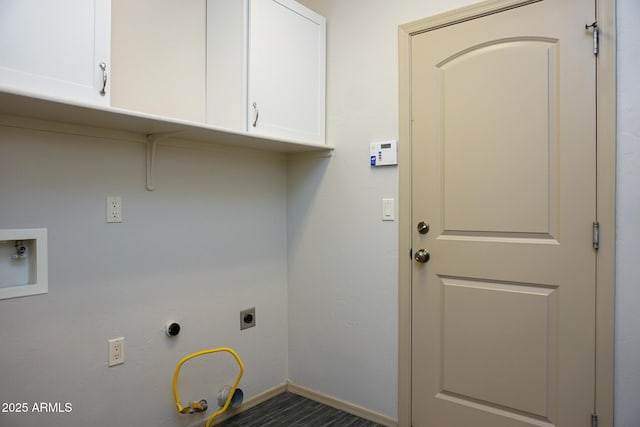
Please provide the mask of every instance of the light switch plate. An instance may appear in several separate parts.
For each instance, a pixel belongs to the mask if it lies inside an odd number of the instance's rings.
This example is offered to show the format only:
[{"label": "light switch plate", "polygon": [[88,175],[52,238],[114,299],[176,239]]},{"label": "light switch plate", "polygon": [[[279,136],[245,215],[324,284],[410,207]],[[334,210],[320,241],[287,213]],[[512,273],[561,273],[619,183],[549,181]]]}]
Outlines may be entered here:
[{"label": "light switch plate", "polygon": [[395,202],[393,198],[382,198],[382,221],[395,221]]}]

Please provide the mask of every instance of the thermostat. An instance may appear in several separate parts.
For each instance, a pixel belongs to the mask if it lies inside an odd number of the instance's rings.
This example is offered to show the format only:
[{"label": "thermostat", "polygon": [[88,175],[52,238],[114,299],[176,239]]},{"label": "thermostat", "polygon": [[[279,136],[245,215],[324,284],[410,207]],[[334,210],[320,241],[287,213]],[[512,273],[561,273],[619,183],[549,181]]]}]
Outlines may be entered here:
[{"label": "thermostat", "polygon": [[393,165],[397,165],[397,141],[393,140],[392,141],[380,142],[374,142],[370,144],[370,165],[373,167]]}]

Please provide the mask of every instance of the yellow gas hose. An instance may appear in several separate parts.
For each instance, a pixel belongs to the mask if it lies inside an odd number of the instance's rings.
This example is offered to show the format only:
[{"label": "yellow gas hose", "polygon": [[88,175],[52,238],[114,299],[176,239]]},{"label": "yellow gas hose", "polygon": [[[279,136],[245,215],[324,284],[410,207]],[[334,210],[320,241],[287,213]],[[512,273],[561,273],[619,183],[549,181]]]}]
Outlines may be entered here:
[{"label": "yellow gas hose", "polygon": [[210,427],[214,418],[226,411],[228,408],[242,376],[244,372],[244,364],[236,352],[230,348],[223,347],[204,350],[191,354],[183,358],[176,367],[173,379],[173,393],[177,408],[180,413],[188,413],[192,410],[199,411],[205,410],[199,402],[191,402],[187,407],[183,407],[180,401],[178,391],[178,380],[179,372],[183,364],[189,360],[203,355],[220,352],[228,352],[234,357],[239,367],[239,372],[223,407],[211,415],[207,420],[206,427]]}]

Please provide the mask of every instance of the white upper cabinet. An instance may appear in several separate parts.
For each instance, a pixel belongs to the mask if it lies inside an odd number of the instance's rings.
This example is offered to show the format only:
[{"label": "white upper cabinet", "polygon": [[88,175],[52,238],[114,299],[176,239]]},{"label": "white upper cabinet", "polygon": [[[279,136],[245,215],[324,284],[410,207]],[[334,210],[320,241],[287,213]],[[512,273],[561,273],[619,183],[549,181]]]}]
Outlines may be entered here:
[{"label": "white upper cabinet", "polygon": [[286,139],[315,144],[325,144],[325,84],[326,22],[325,18],[292,0],[208,0],[207,5],[207,117],[209,124],[246,131],[257,136]]},{"label": "white upper cabinet", "polygon": [[0,119],[27,126],[37,126],[33,119],[78,126],[124,131],[123,138],[138,138],[147,143],[147,164],[151,166],[159,139],[174,138],[286,152],[333,150],[325,141],[325,19],[292,0],[0,0]]},{"label": "white upper cabinet", "polygon": [[53,1],[31,0],[0,0],[0,89],[30,95],[77,102],[87,104],[108,106],[110,101],[110,29],[111,23],[110,0],[75,0]]},{"label": "white upper cabinet", "polygon": [[112,0],[112,32],[111,37],[113,81],[111,103],[114,107],[200,123],[205,123],[205,80],[206,4],[204,0]]},{"label": "white upper cabinet", "polygon": [[238,131],[247,131],[247,112],[246,108],[247,92],[247,64],[248,0],[207,0],[206,49],[206,115],[208,124]]},{"label": "white upper cabinet", "polygon": [[326,23],[325,18],[291,0],[251,0],[249,4],[249,64],[248,87],[249,131],[263,135],[284,137],[307,142],[323,143],[325,128],[325,44]]}]

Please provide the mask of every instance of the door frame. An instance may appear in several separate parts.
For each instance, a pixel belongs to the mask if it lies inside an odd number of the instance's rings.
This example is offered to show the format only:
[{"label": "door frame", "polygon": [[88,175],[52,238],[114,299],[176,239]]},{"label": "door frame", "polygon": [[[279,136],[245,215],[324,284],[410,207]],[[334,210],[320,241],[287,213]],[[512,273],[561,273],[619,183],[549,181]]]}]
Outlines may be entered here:
[{"label": "door frame", "polygon": [[[613,426],[614,414],[614,324],[615,268],[616,144],[616,39],[615,0],[596,0],[596,11],[600,32],[600,49],[596,63],[597,153],[596,189],[597,197],[596,215],[600,226],[600,242],[596,262],[596,369],[595,410],[601,426]],[[398,26],[399,72],[399,207],[399,251],[398,255],[399,291],[398,413],[398,426],[411,427],[411,383],[412,379],[411,360],[412,298],[411,291],[412,260],[409,256],[412,244],[413,225],[411,221],[411,125],[410,106],[411,96],[410,49],[412,36],[489,14],[539,1],[535,0],[489,0]]]}]

